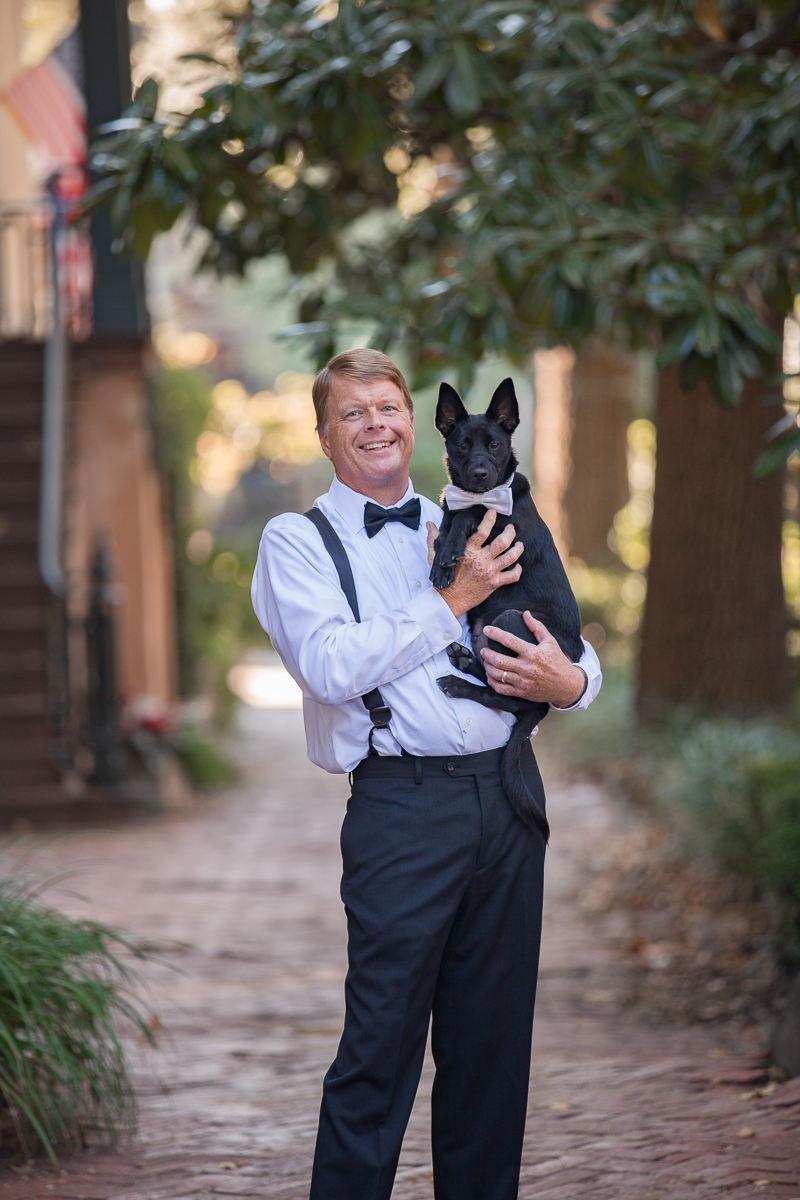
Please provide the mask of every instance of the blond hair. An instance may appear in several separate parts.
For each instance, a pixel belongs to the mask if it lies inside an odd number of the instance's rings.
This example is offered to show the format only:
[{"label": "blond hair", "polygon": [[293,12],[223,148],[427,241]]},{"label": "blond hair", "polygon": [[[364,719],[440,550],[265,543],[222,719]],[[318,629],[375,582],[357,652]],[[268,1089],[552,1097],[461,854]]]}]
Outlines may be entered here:
[{"label": "blond hair", "polygon": [[312,387],[312,396],[318,429],[325,429],[327,422],[327,401],[334,378],[340,377],[365,382],[388,380],[398,387],[408,408],[409,412],[413,413],[413,403],[403,374],[394,362],[386,355],[374,349],[360,348],[340,353],[330,360],[314,379]]}]

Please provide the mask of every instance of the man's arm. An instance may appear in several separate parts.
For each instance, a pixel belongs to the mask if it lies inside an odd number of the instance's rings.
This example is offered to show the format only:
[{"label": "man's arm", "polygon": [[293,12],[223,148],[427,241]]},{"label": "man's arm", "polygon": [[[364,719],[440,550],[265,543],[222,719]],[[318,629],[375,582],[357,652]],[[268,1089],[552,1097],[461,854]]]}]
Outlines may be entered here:
[{"label": "man's arm", "polygon": [[525,611],[524,622],[538,639],[538,646],[495,627],[486,626],[483,633],[517,653],[518,657],[512,657],[484,648],[482,655],[490,685],[499,693],[549,703],[552,707],[563,710],[588,707],[600,690],[603,675],[594,648],[584,640],[584,653],[578,664],[572,663],[543,624]]},{"label": "man's arm", "polygon": [[[360,623],[354,621],[334,568],[313,526],[305,518],[288,515],[269,523],[263,534],[251,592],[255,611],[291,675],[307,695],[320,703],[338,705],[391,682],[461,637],[462,630],[458,615],[442,595],[430,587],[401,607],[378,614]],[[507,546],[497,546],[498,539],[468,568],[461,592],[487,595],[504,581],[499,577],[509,564]],[[489,570],[487,563],[501,564]]]}]

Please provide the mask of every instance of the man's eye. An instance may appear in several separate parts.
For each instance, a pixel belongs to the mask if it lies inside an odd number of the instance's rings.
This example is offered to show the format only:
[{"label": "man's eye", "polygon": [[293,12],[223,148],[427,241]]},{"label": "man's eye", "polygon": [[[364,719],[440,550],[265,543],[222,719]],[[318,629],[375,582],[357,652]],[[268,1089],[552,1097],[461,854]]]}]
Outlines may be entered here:
[{"label": "man's eye", "polygon": [[357,410],[352,410],[346,414],[346,420],[353,417],[357,417],[360,415]]}]

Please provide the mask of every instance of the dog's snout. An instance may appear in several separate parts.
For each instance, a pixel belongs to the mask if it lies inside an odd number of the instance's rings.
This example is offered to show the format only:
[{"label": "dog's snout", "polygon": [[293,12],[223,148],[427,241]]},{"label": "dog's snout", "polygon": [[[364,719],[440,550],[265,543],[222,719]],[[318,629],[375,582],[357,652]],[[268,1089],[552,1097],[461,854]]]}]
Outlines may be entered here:
[{"label": "dog's snout", "polygon": [[481,483],[485,482],[488,477],[488,472],[486,468],[478,467],[471,472],[475,481]]}]

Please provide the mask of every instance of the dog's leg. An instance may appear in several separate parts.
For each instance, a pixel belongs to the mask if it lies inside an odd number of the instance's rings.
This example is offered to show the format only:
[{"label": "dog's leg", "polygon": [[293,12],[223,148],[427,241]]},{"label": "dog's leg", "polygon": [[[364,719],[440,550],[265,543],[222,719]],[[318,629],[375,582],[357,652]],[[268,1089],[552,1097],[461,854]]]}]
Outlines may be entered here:
[{"label": "dog's leg", "polygon": [[430,580],[436,590],[444,590],[451,585],[455,577],[455,566],[463,558],[467,540],[477,528],[477,522],[469,509],[451,515],[449,526],[443,536],[441,532],[437,540],[433,564],[430,573]]},{"label": "dog's leg", "polygon": [[483,633],[483,620],[480,616],[470,620],[473,652],[459,643],[451,643],[447,651],[451,664],[457,669],[474,677],[484,684],[488,684],[488,679],[483,661],[480,655],[480,649],[488,643]]},{"label": "dog's leg", "polygon": [[444,533],[440,532],[435,545],[434,559],[430,572],[430,579],[434,587],[438,590],[445,590],[453,583],[455,576],[455,562],[458,560],[453,558],[451,548],[452,540],[452,527]]},{"label": "dog's leg", "polygon": [[508,712],[518,715],[526,710],[532,702],[520,697],[502,695],[496,692],[490,687],[483,687],[451,675],[438,678],[436,683],[444,693],[452,698],[468,699],[473,700],[487,708]]}]

